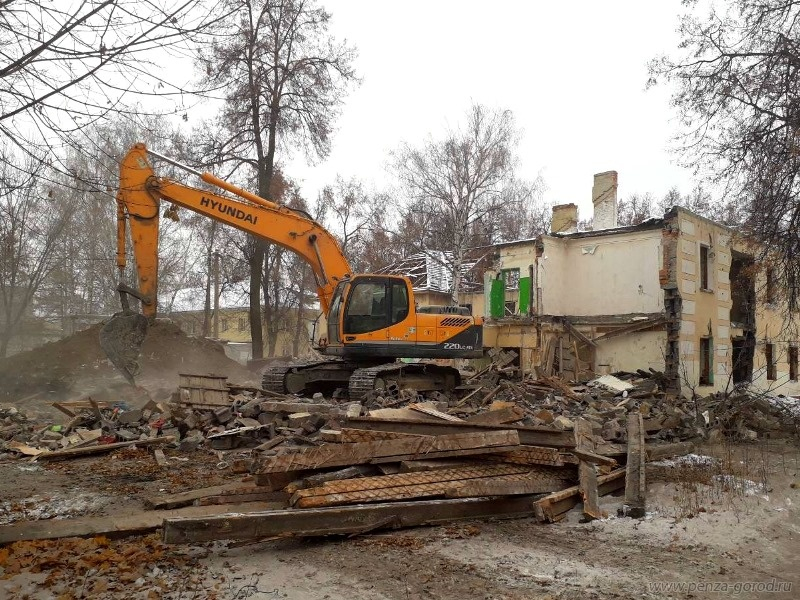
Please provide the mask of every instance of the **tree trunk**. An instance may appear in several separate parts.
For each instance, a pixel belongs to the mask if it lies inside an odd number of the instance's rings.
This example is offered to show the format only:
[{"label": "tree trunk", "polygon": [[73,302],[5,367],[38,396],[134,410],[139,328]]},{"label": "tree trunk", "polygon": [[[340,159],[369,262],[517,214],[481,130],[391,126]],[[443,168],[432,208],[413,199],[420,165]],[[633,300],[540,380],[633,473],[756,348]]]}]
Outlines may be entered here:
[{"label": "tree trunk", "polygon": [[252,256],[249,260],[250,272],[249,301],[249,315],[251,335],[252,353],[252,359],[258,359],[263,358],[264,354],[263,333],[261,317],[261,292],[263,268],[266,244],[262,241],[258,239],[253,240],[254,247]]},{"label": "tree trunk", "polygon": [[300,344],[301,336],[306,335],[304,324],[304,310],[306,285],[308,269],[306,264],[301,265],[301,278],[298,293],[298,303],[296,315],[295,331],[292,350],[293,356],[298,357],[300,353]]},{"label": "tree trunk", "polygon": [[202,335],[204,337],[209,337],[211,321],[211,282],[212,260],[212,253],[209,251],[207,258],[207,272],[205,284],[205,293],[203,318]]}]

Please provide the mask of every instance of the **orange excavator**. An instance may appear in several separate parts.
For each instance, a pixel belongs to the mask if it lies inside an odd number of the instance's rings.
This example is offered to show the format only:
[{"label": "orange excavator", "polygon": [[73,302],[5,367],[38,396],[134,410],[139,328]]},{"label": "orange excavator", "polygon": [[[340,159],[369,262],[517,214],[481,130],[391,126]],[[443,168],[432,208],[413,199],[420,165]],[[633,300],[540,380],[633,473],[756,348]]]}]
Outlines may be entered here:
[{"label": "orange excavator", "polygon": [[[136,370],[136,359],[148,325],[157,316],[158,266],[158,237],[161,202],[165,202],[194,211],[297,253],[313,270],[320,307],[328,322],[326,335],[317,340],[316,349],[328,358],[266,369],[263,376],[263,388],[283,393],[328,393],[338,388],[347,388],[351,399],[357,399],[374,390],[413,388],[422,391],[450,389],[460,384],[459,370],[429,362],[400,362],[396,359],[472,358],[482,356],[482,319],[471,316],[466,308],[454,306],[418,306],[408,277],[380,274],[354,274],[334,235],[306,214],[260,197],[207,173],[201,173],[147,149],[143,143],[134,145],[120,164],[120,185],[117,197],[117,265],[120,271],[119,291],[124,311],[111,319],[101,331],[101,344],[107,355],[132,383]],[[148,155],[188,171],[219,190],[211,192],[156,175],[148,159]],[[126,233],[132,241],[138,287],[134,288],[122,283],[126,260]],[[130,308],[129,295],[140,300],[141,315]]]}]

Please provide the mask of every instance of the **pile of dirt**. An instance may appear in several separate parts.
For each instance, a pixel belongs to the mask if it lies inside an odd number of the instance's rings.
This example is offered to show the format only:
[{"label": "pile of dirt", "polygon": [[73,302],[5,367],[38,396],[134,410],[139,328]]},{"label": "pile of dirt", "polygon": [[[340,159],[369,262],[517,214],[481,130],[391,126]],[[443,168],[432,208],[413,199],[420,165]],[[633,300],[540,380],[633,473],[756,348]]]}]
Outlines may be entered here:
[{"label": "pile of dirt", "polygon": [[[26,352],[14,355],[0,361],[0,402],[16,403],[28,399],[45,399],[52,401],[72,399],[96,387],[118,386],[126,381],[109,361],[100,347],[99,336],[102,324],[98,324],[71,336]],[[202,338],[188,337],[175,323],[165,320],[155,322],[150,328],[141,350],[139,362],[141,369],[136,379],[137,384],[149,388],[161,386],[174,389],[178,380],[178,373],[190,373],[223,375],[240,384],[255,379],[254,374],[238,363],[227,357],[221,344]]]}]

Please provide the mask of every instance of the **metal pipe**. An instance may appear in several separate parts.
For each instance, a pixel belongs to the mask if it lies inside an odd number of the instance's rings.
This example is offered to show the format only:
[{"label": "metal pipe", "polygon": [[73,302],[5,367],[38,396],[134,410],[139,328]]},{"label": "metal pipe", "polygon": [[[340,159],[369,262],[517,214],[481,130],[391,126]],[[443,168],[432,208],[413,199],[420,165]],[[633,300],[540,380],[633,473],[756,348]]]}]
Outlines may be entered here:
[{"label": "metal pipe", "polygon": [[168,157],[151,150],[147,149],[146,152],[151,155],[172,165],[185,170],[196,175],[197,176],[202,178],[202,173],[188,166]]}]

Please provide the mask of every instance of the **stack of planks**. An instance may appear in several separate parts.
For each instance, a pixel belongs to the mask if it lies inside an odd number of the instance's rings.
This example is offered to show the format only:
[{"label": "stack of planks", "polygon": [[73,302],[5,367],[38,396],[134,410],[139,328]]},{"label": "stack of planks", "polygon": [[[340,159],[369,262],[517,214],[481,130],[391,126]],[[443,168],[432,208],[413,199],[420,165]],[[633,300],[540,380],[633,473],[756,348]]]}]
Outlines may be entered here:
[{"label": "stack of planks", "polygon": [[587,422],[572,432],[535,427],[491,425],[446,421],[407,421],[358,417],[345,420],[346,426],[320,431],[323,445],[262,457],[252,467],[255,487],[265,493],[283,493],[288,505],[284,509],[213,517],[167,519],[164,524],[164,540],[169,543],[198,542],[219,539],[258,539],[273,537],[363,533],[384,527],[401,527],[476,518],[503,518],[536,517],[543,522],[557,522],[574,506],[583,501],[587,518],[602,517],[596,498],[625,486],[625,469],[616,469],[616,459],[596,453],[597,449],[585,442]]}]

